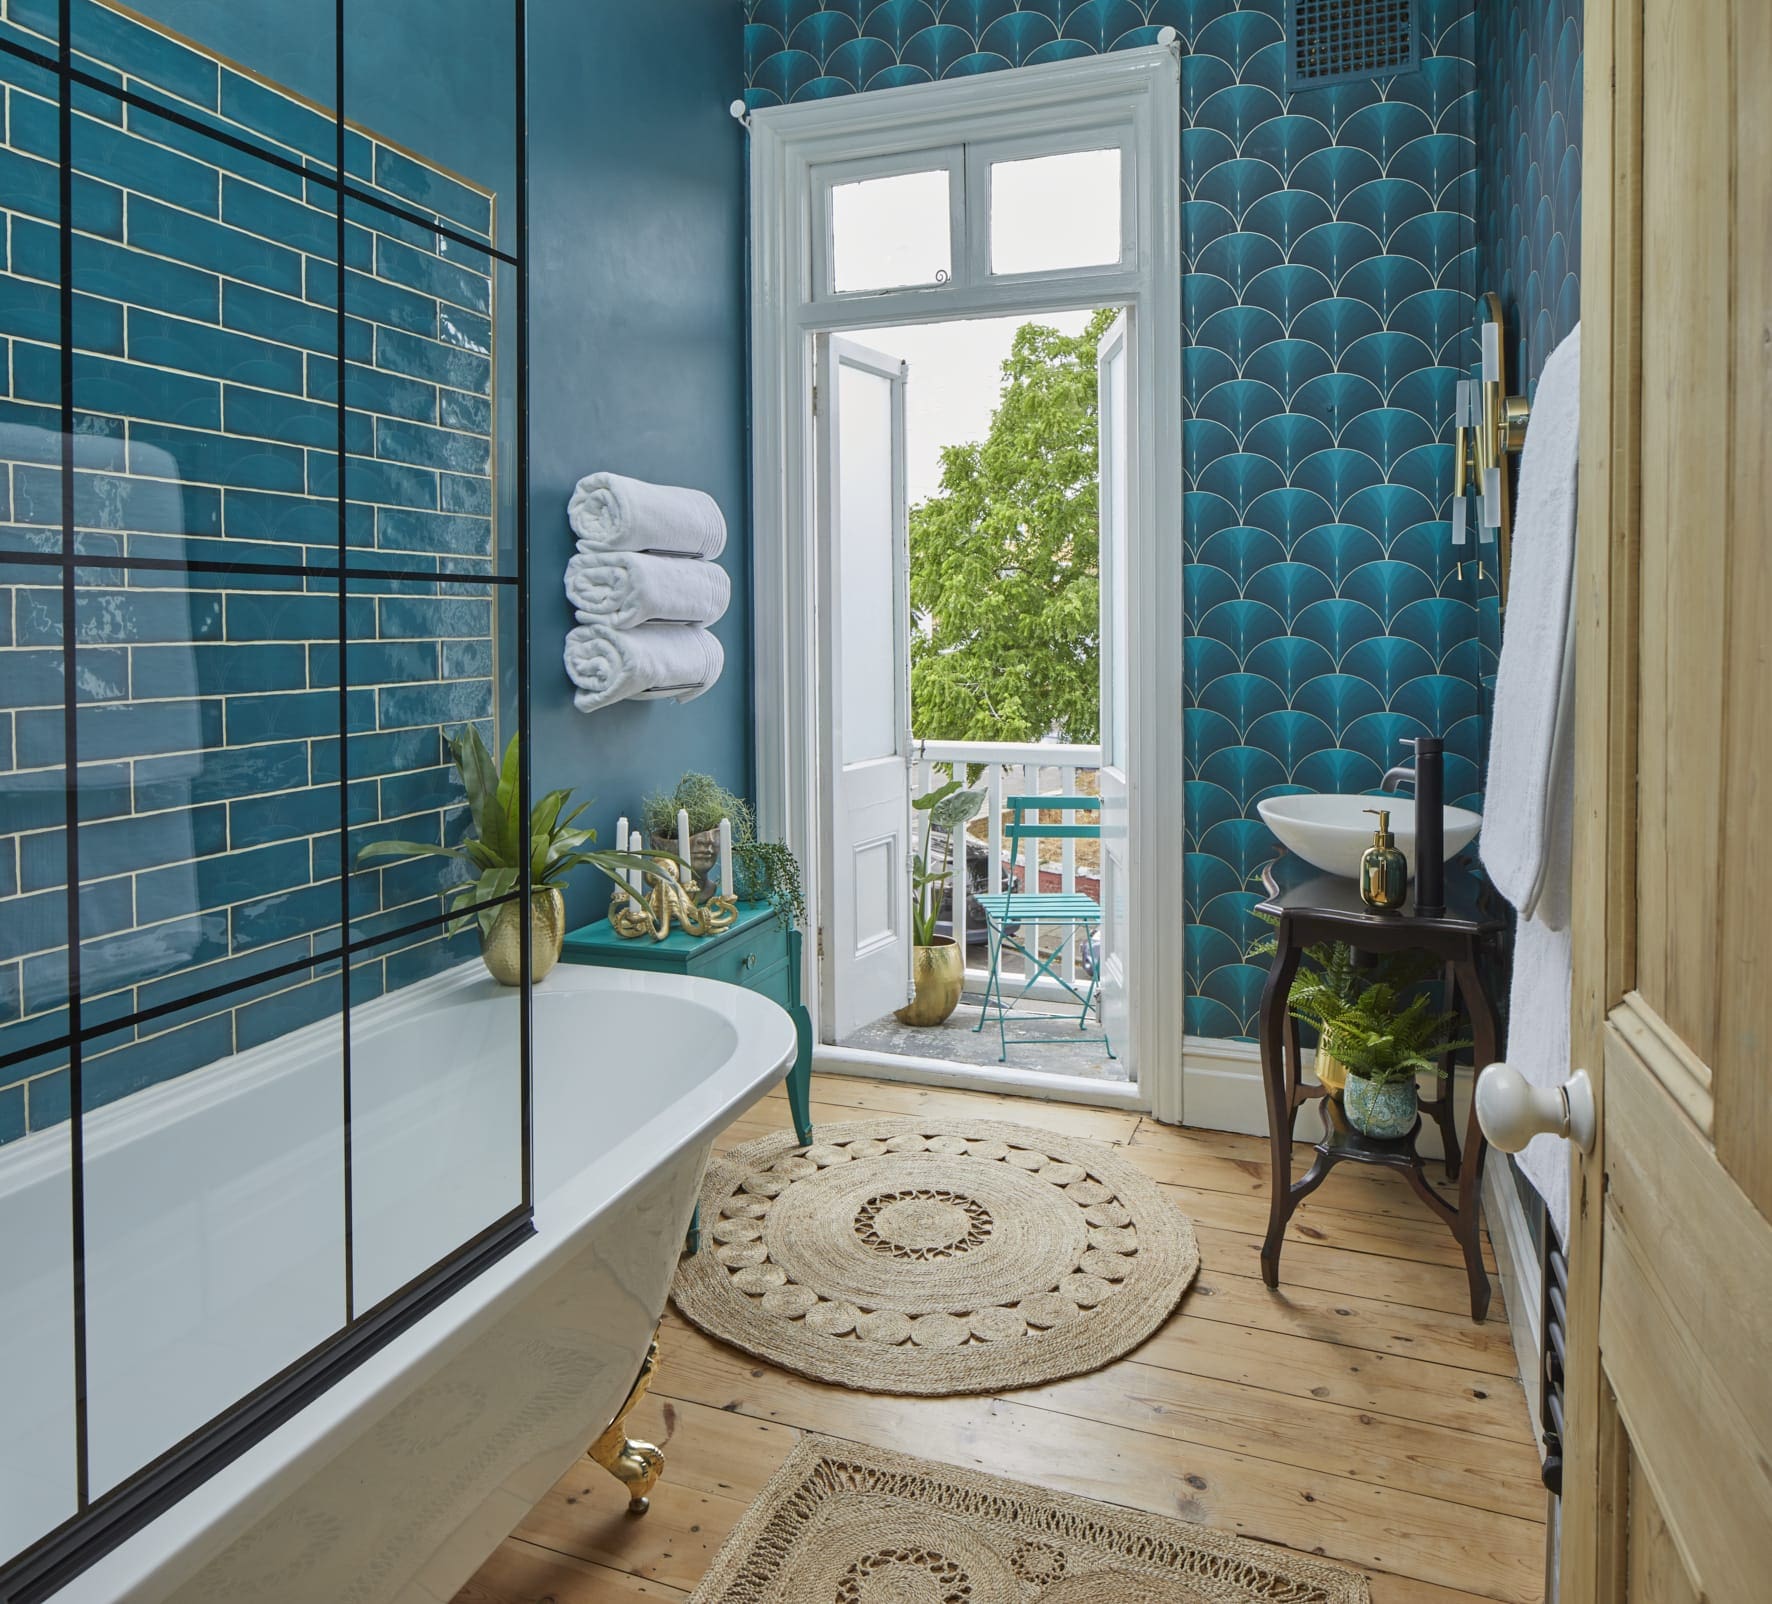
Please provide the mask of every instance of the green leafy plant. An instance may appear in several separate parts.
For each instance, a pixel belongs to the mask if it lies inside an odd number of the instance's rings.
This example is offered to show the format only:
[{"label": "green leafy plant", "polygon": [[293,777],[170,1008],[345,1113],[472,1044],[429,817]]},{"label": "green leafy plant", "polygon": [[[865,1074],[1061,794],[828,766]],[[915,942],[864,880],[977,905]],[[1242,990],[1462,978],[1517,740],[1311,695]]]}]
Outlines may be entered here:
[{"label": "green leafy plant", "polygon": [[[1323,1049],[1340,1059],[1335,1037],[1335,1022],[1374,985],[1386,984],[1399,994],[1410,993],[1433,975],[1437,964],[1431,955],[1414,952],[1375,955],[1363,961],[1353,945],[1335,940],[1306,947],[1289,995],[1289,1010],[1295,1018],[1318,1029]],[[1246,958],[1271,956],[1278,946],[1274,937],[1267,937],[1249,947]],[[1257,911],[1257,916],[1274,925],[1277,917]]]},{"label": "green leafy plant", "polygon": [[1353,1002],[1331,1003],[1324,993],[1314,1005],[1313,1017],[1333,1039],[1333,1052],[1351,1072],[1377,1087],[1413,1079],[1421,1073],[1441,1074],[1441,1057],[1472,1045],[1469,1040],[1451,1036],[1458,1020],[1457,1013],[1436,1011],[1430,998],[1419,994],[1405,1004],[1393,985],[1380,980],[1364,988]]},{"label": "green leafy plant", "polygon": [[[509,895],[519,887],[525,853],[528,857],[531,885],[537,889],[556,885],[578,867],[591,866],[618,883],[631,867],[656,873],[658,855],[593,849],[595,830],[573,828],[588,803],[563,814],[572,792],[568,789],[552,790],[534,804],[526,824],[520,813],[519,748],[516,736],[507,745],[501,765],[496,766],[476,727],[464,726],[451,740],[451,752],[469,807],[474,830],[457,846],[401,840],[374,841],[358,853],[358,865],[377,858],[435,856],[466,863],[473,875],[443,893],[451,911],[471,909]],[[485,937],[499,910],[495,905],[461,913],[448,925],[451,935],[465,928],[472,917]]]},{"label": "green leafy plant", "polygon": [[648,796],[642,804],[641,819],[647,832],[654,838],[674,838],[679,810],[686,811],[691,834],[716,829],[722,817],[731,821],[734,877],[747,896],[769,900],[779,920],[793,929],[804,925],[806,914],[799,862],[785,843],[758,841],[752,805],[705,773],[685,772],[672,791]]},{"label": "green leafy plant", "polygon": [[687,812],[690,833],[695,834],[717,828],[722,817],[731,820],[734,841],[751,841],[755,838],[754,817],[749,803],[721,785],[708,774],[692,771],[684,774],[672,792],[649,795],[642,804],[642,819],[648,833],[655,837],[671,837],[675,834],[679,809]]},{"label": "green leafy plant", "polygon": [[[913,808],[924,814],[923,844],[912,861],[914,943],[920,946],[935,945],[944,886],[952,881],[953,842],[986,802],[985,791],[963,789],[958,779],[950,779],[947,783],[913,801]],[[937,830],[944,832],[940,869],[932,865],[933,838]]]},{"label": "green leafy plant", "polygon": [[911,638],[913,726],[923,738],[1033,742],[1055,733],[1072,742],[1093,743],[1100,731],[1097,344],[1116,314],[1110,309],[1097,312],[1083,332],[1069,336],[1036,320],[1015,333],[986,438],[943,449],[940,489],[909,512],[910,605],[920,624]]}]

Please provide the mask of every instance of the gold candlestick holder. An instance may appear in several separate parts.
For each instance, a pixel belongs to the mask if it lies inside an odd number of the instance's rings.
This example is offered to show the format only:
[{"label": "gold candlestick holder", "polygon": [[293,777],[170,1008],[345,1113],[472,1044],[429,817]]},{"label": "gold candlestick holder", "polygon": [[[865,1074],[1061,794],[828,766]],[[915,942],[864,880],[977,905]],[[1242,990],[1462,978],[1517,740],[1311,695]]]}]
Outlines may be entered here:
[{"label": "gold candlestick holder", "polygon": [[678,926],[689,936],[701,938],[721,933],[731,927],[737,919],[737,901],[729,896],[713,896],[698,904],[695,898],[698,886],[692,872],[685,881],[675,864],[667,863],[647,874],[654,887],[643,896],[626,886],[618,887],[613,895],[608,916],[611,927],[620,938],[662,941]]}]

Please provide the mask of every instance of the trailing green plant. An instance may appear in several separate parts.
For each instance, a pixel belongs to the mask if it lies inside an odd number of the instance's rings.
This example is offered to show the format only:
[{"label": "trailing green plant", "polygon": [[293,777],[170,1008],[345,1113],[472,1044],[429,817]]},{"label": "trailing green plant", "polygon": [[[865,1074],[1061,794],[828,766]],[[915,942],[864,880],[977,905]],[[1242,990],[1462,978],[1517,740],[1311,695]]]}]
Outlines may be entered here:
[{"label": "trailing green plant", "polygon": [[1459,1017],[1454,1011],[1437,1011],[1429,997],[1419,994],[1404,1004],[1394,986],[1382,980],[1364,988],[1352,1002],[1332,1006],[1319,1003],[1318,1021],[1333,1038],[1333,1052],[1351,1072],[1377,1087],[1413,1079],[1421,1073],[1441,1074],[1443,1057],[1472,1045],[1469,1040],[1451,1036]]},{"label": "trailing green plant", "polygon": [[475,919],[484,938],[490,931],[499,906],[485,906],[518,890],[526,853],[531,883],[536,890],[556,885],[577,868],[590,866],[619,884],[630,868],[656,872],[657,855],[595,849],[596,831],[573,827],[589,803],[563,814],[571,789],[552,790],[534,804],[526,824],[520,813],[519,739],[512,737],[497,767],[475,725],[466,725],[452,738],[450,749],[469,806],[473,829],[458,845],[398,840],[377,841],[364,846],[356,858],[359,865],[376,858],[426,856],[450,858],[468,865],[473,875],[443,892],[447,906],[458,915],[447,926],[454,935]]},{"label": "trailing green plant", "polygon": [[731,822],[734,879],[747,895],[769,901],[781,923],[793,929],[804,926],[806,915],[800,867],[797,858],[785,844],[757,840],[754,813],[750,803],[703,772],[686,772],[671,792],[650,794],[642,803],[641,818],[647,833],[654,838],[674,839],[679,809],[687,813],[691,835],[715,829],[723,817]]},{"label": "trailing green plant", "polygon": [[654,837],[674,837],[679,809],[687,812],[690,833],[697,834],[716,828],[722,818],[730,819],[735,842],[755,840],[754,817],[749,803],[704,773],[691,771],[684,774],[672,792],[649,795],[642,804],[642,819],[648,833]]},{"label": "trailing green plant", "polygon": [[752,892],[760,890],[772,906],[778,919],[789,928],[799,928],[804,924],[806,912],[798,860],[790,848],[780,842],[758,842],[747,827],[747,838],[733,842],[734,879]]},{"label": "trailing green plant", "polygon": [[[953,846],[956,835],[963,837],[964,827],[975,817],[986,801],[985,791],[963,789],[958,779],[951,778],[947,783],[913,801],[913,808],[925,815],[922,848],[914,855],[912,865],[914,943],[922,947],[935,944],[943,890],[953,879]],[[944,832],[941,867],[937,870],[930,863],[934,837],[937,830]]]}]

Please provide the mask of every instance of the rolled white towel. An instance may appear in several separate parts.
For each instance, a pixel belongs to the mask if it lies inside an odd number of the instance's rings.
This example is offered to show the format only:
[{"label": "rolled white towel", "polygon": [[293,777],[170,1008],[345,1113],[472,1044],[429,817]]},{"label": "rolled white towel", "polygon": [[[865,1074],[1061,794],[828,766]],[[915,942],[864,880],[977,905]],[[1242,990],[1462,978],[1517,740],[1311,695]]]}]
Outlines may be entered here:
[{"label": "rolled white towel", "polygon": [[578,552],[568,560],[564,587],[581,623],[604,623],[627,629],[653,620],[708,625],[724,615],[730,600],[730,579],[716,563],[672,556],[620,551],[612,552]]},{"label": "rolled white towel", "polygon": [[704,627],[652,621],[627,630],[600,624],[582,624],[567,633],[564,658],[567,675],[578,689],[573,702],[580,712],[589,712],[629,698],[692,700],[714,685],[723,668],[724,652],[718,640]]},{"label": "rolled white towel", "polygon": [[703,491],[680,487],[660,486],[614,473],[595,473],[580,479],[569,502],[569,521],[585,550],[670,553],[711,559],[720,556],[726,541],[726,524],[716,502]]}]

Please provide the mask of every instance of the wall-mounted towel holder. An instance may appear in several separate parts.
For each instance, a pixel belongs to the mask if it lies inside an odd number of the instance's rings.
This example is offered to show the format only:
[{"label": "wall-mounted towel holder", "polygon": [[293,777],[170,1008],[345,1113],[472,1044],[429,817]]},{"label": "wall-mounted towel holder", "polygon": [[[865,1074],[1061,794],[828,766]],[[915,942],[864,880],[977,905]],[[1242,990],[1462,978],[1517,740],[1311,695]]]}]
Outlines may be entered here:
[{"label": "wall-mounted towel holder", "polygon": [[1495,292],[1485,292],[1478,301],[1479,366],[1470,380],[1459,380],[1455,406],[1453,544],[1464,545],[1469,493],[1474,490],[1478,498],[1479,541],[1497,543],[1498,595],[1505,609],[1511,560],[1512,517],[1510,479],[1506,457],[1522,451],[1530,415],[1529,398],[1509,393],[1505,353],[1505,329],[1500,298]]}]

